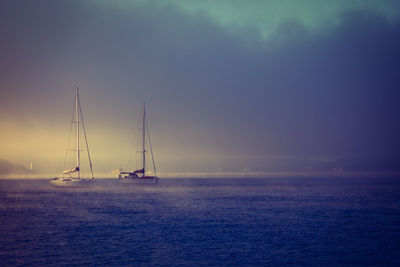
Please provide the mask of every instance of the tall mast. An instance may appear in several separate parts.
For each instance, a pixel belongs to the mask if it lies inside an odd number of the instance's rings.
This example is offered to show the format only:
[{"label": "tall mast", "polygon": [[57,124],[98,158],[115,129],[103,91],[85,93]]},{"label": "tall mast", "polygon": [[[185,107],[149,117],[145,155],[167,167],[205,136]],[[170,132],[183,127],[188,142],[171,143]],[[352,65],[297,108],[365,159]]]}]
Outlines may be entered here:
[{"label": "tall mast", "polygon": [[77,174],[78,172],[78,178],[80,178],[80,156],[79,137],[79,102],[78,87],[76,87],[75,103],[76,109],[76,144],[77,160],[76,164],[78,168]]},{"label": "tall mast", "polygon": [[146,158],[145,154],[146,150],[145,149],[145,131],[146,127],[145,122],[145,102],[143,102],[143,120],[142,131],[143,137],[142,135],[143,141],[142,139],[143,147],[143,176],[145,176],[145,156]]}]

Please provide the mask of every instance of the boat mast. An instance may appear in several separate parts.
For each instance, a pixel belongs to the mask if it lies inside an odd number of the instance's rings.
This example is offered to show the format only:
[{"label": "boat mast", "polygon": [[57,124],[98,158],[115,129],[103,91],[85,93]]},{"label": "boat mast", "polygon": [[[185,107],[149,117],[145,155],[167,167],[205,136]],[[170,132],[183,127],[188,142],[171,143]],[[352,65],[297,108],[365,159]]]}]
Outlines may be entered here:
[{"label": "boat mast", "polygon": [[78,87],[76,87],[75,105],[76,107],[76,144],[77,160],[76,165],[77,163],[78,172],[77,170],[78,178],[80,178],[80,157],[79,140],[79,102]]},{"label": "boat mast", "polygon": [[145,156],[146,158],[145,154],[146,150],[145,149],[145,137],[146,139],[145,131],[146,127],[145,129],[145,102],[143,102],[143,120],[142,131],[143,137],[142,135],[143,141],[142,139],[143,147],[143,176],[145,176]]}]

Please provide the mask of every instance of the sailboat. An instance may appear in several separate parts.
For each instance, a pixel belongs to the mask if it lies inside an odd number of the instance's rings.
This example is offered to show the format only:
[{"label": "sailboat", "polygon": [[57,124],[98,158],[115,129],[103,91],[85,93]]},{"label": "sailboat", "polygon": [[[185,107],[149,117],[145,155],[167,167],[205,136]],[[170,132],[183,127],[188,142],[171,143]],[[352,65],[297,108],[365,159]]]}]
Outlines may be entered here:
[{"label": "sailboat", "polygon": [[[78,187],[90,185],[94,181],[94,177],[91,159],[86,135],[86,131],[82,112],[79,97],[79,91],[77,86],[75,92],[75,98],[72,121],[71,120],[70,137],[71,135],[72,125],[75,125],[75,132],[76,136],[75,139],[76,143],[74,148],[70,150],[69,141],[68,143],[67,152],[74,152],[75,156],[75,161],[73,164],[72,168],[64,170],[61,176],[53,178],[49,181],[51,185],[61,187]],[[87,152],[90,170],[91,178],[81,178],[81,151],[83,151],[81,148],[80,131],[82,127],[84,138],[84,142]]]},{"label": "sailboat", "polygon": [[[143,110],[142,127],[141,132],[142,136],[141,140],[142,142],[141,146],[142,150],[140,152],[142,156],[142,168],[131,172],[127,172],[121,171],[119,174],[119,180],[123,182],[141,183],[145,183],[152,182],[158,183],[159,178],[157,177],[154,157],[153,154],[149,131],[146,116],[145,104],[143,101]],[[155,175],[149,175],[146,164],[146,153],[148,152],[146,149],[146,138],[147,136],[152,161],[153,169],[151,173]]]}]

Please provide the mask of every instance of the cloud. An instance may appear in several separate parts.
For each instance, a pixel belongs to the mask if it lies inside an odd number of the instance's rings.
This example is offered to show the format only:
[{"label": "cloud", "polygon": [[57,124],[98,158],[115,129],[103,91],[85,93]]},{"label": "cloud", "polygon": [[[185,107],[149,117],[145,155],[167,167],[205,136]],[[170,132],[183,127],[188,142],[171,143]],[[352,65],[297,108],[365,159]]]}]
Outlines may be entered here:
[{"label": "cloud", "polygon": [[256,0],[242,1],[220,0],[219,1],[207,0],[200,1],[192,0],[181,1],[179,0],[150,1],[136,0],[127,1],[123,0],[109,1],[102,1],[94,0],[92,4],[108,9],[124,10],[126,11],[133,10],[150,5],[154,8],[163,9],[167,7],[174,7],[184,14],[191,16],[200,14],[226,30],[233,32],[239,29],[248,28],[256,28],[265,39],[282,24],[289,20],[295,20],[300,21],[308,30],[320,30],[326,27],[334,25],[340,20],[340,15],[348,10],[365,9],[375,10],[383,15],[386,19],[392,19],[396,17],[400,14],[400,2],[393,0],[384,0],[380,1],[368,0],[337,0],[322,3],[320,0],[307,0],[294,2],[290,0],[283,0],[279,1],[269,0]]}]

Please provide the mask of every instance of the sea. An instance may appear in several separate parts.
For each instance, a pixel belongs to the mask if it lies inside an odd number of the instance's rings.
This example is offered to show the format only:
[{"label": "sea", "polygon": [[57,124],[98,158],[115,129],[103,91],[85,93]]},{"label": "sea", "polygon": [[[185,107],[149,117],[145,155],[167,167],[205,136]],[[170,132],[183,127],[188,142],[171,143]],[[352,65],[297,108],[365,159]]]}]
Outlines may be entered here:
[{"label": "sea", "polygon": [[54,188],[45,179],[0,179],[0,266],[7,266],[400,266],[400,177],[308,177],[270,178],[161,178],[159,184],[124,184],[115,179],[97,179],[92,187],[75,189],[67,188]]}]

